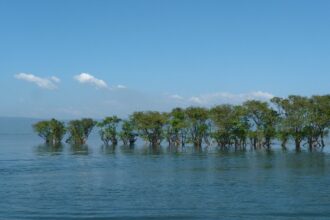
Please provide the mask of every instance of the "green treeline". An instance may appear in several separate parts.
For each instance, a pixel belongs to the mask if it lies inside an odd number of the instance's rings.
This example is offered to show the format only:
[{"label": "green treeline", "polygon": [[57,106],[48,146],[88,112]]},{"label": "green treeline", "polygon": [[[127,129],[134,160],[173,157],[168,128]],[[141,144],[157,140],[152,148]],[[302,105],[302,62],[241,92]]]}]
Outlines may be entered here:
[{"label": "green treeline", "polygon": [[270,148],[274,140],[279,140],[285,149],[288,141],[292,141],[295,145],[296,150],[300,150],[303,145],[307,145],[310,150],[319,147],[325,147],[324,140],[328,133],[330,126],[330,95],[306,97],[292,95],[286,98],[280,98],[276,97],[267,102],[253,100],[247,101],[241,105],[219,105],[209,109],[201,107],[176,108],[169,112],[164,113],[155,111],[135,112],[126,120],[121,119],[116,116],[108,117],[99,122],[89,119],[73,120],[66,124],[57,120],[43,121],[36,123],[33,127],[40,137],[44,139],[47,144],[54,145],[61,143],[66,133],[68,138],[65,142],[75,145],[81,145],[85,144],[92,130],[97,127],[102,141],[106,145],[117,145],[120,141],[125,145],[133,145],[139,137],[153,146],[158,146],[165,142],[172,147],[178,147],[190,144],[198,148],[207,145],[216,145],[223,149],[233,148],[238,149],[243,149],[249,146],[255,149]]}]

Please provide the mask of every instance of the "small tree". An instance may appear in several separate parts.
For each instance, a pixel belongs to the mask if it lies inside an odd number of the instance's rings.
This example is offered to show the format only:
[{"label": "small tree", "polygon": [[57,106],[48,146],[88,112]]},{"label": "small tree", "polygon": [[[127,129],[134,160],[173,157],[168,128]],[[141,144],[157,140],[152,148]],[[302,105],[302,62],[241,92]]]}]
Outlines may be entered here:
[{"label": "small tree", "polygon": [[101,122],[96,125],[100,128],[100,133],[101,139],[104,143],[105,145],[109,145],[110,141],[113,145],[117,145],[118,142],[117,137],[117,129],[119,122],[120,124],[121,119],[120,119],[116,116],[111,116],[113,117],[108,117],[106,118]]},{"label": "small tree", "polygon": [[82,145],[86,143],[88,138],[96,123],[94,120],[86,118],[87,119],[76,120],[70,121],[67,129],[69,134],[69,138],[67,140],[68,143],[76,145]]},{"label": "small tree", "polygon": [[34,131],[37,132],[40,137],[44,139],[46,144],[49,144],[54,146],[60,144],[66,132],[66,130],[64,124],[64,123],[54,119],[49,120],[51,121],[42,121],[37,123],[33,125]]},{"label": "small tree", "polygon": [[138,134],[135,131],[135,127],[133,122],[131,121],[133,120],[124,120],[122,124],[122,128],[120,133],[119,134],[120,139],[122,140],[124,145],[127,146],[129,145],[132,146],[134,145],[137,139]]}]

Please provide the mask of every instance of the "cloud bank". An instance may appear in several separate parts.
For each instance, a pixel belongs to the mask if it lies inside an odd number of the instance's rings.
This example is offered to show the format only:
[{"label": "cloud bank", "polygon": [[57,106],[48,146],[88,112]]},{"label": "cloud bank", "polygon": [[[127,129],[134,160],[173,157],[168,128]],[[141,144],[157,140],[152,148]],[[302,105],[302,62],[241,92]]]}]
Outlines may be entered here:
[{"label": "cloud bank", "polygon": [[177,95],[178,94],[169,96],[171,99],[179,101],[183,101],[188,105],[196,105],[209,106],[226,103],[227,104],[237,104],[242,103],[248,100],[256,100],[267,101],[274,97],[274,95],[270,93],[261,91],[253,91],[255,92],[246,93],[242,93],[238,94],[222,92],[205,94],[204,95],[194,96],[187,98]]},{"label": "cloud bank", "polygon": [[108,87],[107,83],[103,80],[97,78],[90,74],[86,73],[81,73],[81,74],[74,76],[74,79],[80,83],[84,84],[88,84],[93,86],[97,88],[103,89],[108,88]]},{"label": "cloud bank", "polygon": [[[72,93],[68,95],[66,90],[57,90],[56,95],[56,102],[51,109],[50,109],[46,98],[41,100],[43,96],[47,97],[48,94],[38,93],[38,98],[36,99],[28,94],[23,94],[23,100],[31,101],[30,108],[23,108],[24,112],[20,113],[25,116],[50,117],[68,118],[89,117],[100,118],[114,114],[121,117],[125,117],[135,111],[144,111],[148,110],[163,111],[169,111],[176,107],[180,107],[185,108],[191,106],[197,106],[210,107],[222,104],[240,104],[248,100],[255,100],[268,101],[275,96],[270,93],[262,91],[255,91],[244,93],[238,93],[220,92],[201,94],[190,96],[183,96],[180,94],[174,94],[166,93],[162,94],[146,92],[139,90],[130,89],[123,85],[108,85],[104,80],[99,79],[88,73],[82,73],[73,77],[75,81],[98,88],[95,90],[90,90],[85,94],[86,98],[84,102],[69,102],[80,93]],[[61,80],[55,76],[47,78],[36,76],[32,74],[20,73],[14,76],[17,79],[32,83],[43,89],[56,89]],[[99,89],[106,89],[107,92],[100,91]]]},{"label": "cloud bank", "polygon": [[57,85],[60,81],[60,79],[54,76],[53,76],[49,78],[44,78],[36,76],[32,74],[22,73],[18,73],[20,74],[16,74],[15,77],[16,79],[25,81],[36,84],[40,88],[52,90],[57,88]]}]

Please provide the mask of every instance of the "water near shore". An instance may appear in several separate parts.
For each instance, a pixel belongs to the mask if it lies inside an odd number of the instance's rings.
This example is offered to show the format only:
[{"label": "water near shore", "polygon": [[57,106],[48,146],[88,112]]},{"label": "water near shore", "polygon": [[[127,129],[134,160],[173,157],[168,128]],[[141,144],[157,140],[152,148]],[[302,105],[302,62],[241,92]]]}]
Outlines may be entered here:
[{"label": "water near shore", "polygon": [[330,219],[330,154],[326,152],[312,152],[303,151],[299,153],[289,150],[285,152],[279,149],[269,151],[221,152],[214,148],[198,153],[189,148],[182,151],[172,151],[166,148],[154,150],[140,145],[134,148],[122,147],[102,147],[97,137],[93,136],[86,147],[74,148],[66,145],[61,148],[52,148],[40,145],[41,141],[23,122],[20,132],[14,133],[15,129],[0,133],[0,219],[241,219]]}]

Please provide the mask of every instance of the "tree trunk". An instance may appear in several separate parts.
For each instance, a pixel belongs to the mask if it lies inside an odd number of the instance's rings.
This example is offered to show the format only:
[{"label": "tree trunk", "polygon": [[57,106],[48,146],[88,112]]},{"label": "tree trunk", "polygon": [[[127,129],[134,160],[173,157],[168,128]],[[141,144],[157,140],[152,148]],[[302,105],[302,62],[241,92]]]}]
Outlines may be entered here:
[{"label": "tree trunk", "polygon": [[301,150],[300,146],[300,142],[302,142],[298,139],[295,139],[295,145],[296,151],[300,151]]},{"label": "tree trunk", "polygon": [[310,151],[314,150],[313,149],[313,140],[310,136],[308,139],[309,152]]},{"label": "tree trunk", "polygon": [[325,147],[324,136],[322,131],[321,136],[321,145],[323,149]]},{"label": "tree trunk", "polygon": [[195,149],[196,148],[201,149],[202,147],[202,141],[200,139],[196,139],[194,142]]}]

